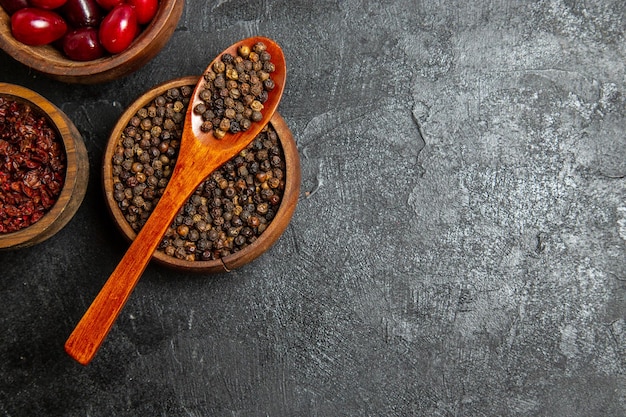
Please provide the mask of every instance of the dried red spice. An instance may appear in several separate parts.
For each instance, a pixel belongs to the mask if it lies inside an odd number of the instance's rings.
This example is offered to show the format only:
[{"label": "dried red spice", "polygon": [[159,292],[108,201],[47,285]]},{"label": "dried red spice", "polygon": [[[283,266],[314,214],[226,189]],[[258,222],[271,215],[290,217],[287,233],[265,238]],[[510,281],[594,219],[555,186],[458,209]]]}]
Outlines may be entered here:
[{"label": "dried red spice", "polygon": [[56,132],[49,124],[46,118],[36,114],[28,104],[0,97],[0,233],[11,233],[31,225],[40,219],[54,205],[60,194],[64,182],[66,166],[65,152]]}]

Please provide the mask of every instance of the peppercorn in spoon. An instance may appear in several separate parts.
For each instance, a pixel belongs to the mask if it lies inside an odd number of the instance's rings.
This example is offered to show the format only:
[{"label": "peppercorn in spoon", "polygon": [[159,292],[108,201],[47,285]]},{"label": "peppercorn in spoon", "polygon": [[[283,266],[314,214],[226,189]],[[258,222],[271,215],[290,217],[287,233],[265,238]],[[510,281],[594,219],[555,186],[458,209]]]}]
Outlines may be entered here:
[{"label": "peppercorn in spoon", "polygon": [[195,88],[187,110],[177,161],[168,184],[156,207],[97,296],[65,343],[66,352],[84,366],[92,360],[133,290],[164,234],[184,203],[206,177],[245,148],[261,131],[270,120],[278,106],[285,86],[286,68],[283,52],[273,40],[261,37],[252,37],[234,44],[220,54],[209,66]]}]

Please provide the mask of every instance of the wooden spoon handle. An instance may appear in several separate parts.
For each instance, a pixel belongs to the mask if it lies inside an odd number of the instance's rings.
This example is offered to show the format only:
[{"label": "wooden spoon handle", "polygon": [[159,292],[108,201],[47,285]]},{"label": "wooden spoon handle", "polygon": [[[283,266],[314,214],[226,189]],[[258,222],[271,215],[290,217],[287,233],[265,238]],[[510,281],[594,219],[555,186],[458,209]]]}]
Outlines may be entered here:
[{"label": "wooden spoon handle", "polygon": [[180,208],[181,194],[191,194],[195,189],[196,185],[192,182],[178,180],[176,186],[172,186],[175,177],[173,176],[168,187],[160,199],[153,212],[132,243],[122,259],[65,343],[65,349],[68,354],[81,364],[86,365],[92,360],[140,278],[151,258],[162,237]]}]

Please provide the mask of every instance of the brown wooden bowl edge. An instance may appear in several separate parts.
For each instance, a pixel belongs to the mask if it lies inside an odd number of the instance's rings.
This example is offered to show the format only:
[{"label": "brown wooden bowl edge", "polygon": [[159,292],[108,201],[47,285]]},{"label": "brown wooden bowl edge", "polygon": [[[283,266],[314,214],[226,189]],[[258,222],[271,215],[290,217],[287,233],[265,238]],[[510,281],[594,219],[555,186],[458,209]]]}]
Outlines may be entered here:
[{"label": "brown wooden bowl edge", "polygon": [[[269,122],[277,131],[285,155],[287,167],[294,167],[288,169],[287,174],[292,180],[288,179],[283,199],[275,217],[267,228],[256,242],[237,252],[221,259],[212,261],[184,261],[168,256],[161,252],[155,251],[151,261],[171,269],[196,273],[216,273],[227,272],[245,265],[258,257],[271,247],[282,234],[288,225],[295,210],[299,194],[301,178],[300,163],[296,144],[292,134],[282,116],[277,111]],[[116,132],[121,132],[126,125],[129,118],[138,110],[150,102],[156,95],[164,93],[169,88],[196,84],[199,76],[186,76],[167,81],[156,86],[145,92],[129,106],[119,118],[112,130],[103,155],[103,189],[108,210],[113,218],[115,225],[125,239],[130,243],[136,236],[115,202],[113,195],[112,167],[110,161],[114,149],[117,143],[117,137]],[[283,226],[276,221],[281,215],[284,222]]]},{"label": "brown wooden bowl edge", "polygon": [[89,173],[89,163],[87,151],[81,135],[69,117],[53,104],[42,96],[32,90],[16,85],[0,83],[0,89],[3,95],[9,95],[31,103],[44,113],[53,124],[60,135],[64,146],[67,164],[65,182],[57,201],[49,211],[37,222],[25,229],[12,233],[0,235],[0,250],[9,250],[25,248],[41,243],[53,236],[63,228],[72,218],[82,203],[87,189]]},{"label": "brown wooden bowl edge", "polygon": [[[128,75],[137,70],[157,55],[169,40],[176,28],[184,8],[184,0],[174,0],[159,10],[155,18],[135,41],[128,50],[122,53],[92,61],[78,62],[67,59],[51,45],[37,46],[31,46],[23,45],[12,37],[10,30],[10,17],[0,6],[0,48],[15,60],[32,69],[53,79],[67,83],[88,84],[94,84],[110,81]],[[51,59],[56,65],[51,66]],[[148,37],[149,32],[154,37]]]}]

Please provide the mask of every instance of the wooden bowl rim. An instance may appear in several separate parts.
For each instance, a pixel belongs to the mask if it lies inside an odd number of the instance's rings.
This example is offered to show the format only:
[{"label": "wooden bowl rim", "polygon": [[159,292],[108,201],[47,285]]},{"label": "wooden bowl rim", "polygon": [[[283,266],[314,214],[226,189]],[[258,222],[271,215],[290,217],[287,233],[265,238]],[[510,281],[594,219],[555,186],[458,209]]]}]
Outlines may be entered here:
[{"label": "wooden bowl rim", "polygon": [[[0,6],[0,48],[15,59],[25,65],[30,67],[39,72],[58,77],[63,80],[73,80],[73,77],[87,77],[113,70],[127,65],[131,62],[140,60],[148,54],[149,46],[153,41],[158,40],[169,28],[171,18],[176,18],[176,23],[171,30],[173,32],[180,17],[184,6],[184,0],[162,0],[156,15],[133,42],[129,48],[121,53],[89,61],[74,61],[64,57],[62,53],[51,45],[33,46],[25,45],[18,41],[12,36],[10,26],[10,16]],[[158,50],[152,53],[157,55]]]},{"label": "wooden bowl rim", "polygon": [[[296,144],[292,134],[282,116],[277,111],[270,121],[278,135],[285,158],[287,179],[281,203],[275,217],[269,224],[267,228],[256,241],[237,252],[217,260],[205,261],[183,261],[156,250],[151,259],[162,265],[179,270],[208,273],[225,272],[238,268],[252,261],[269,249],[282,234],[288,225],[296,207],[299,196],[301,177],[300,162]],[[113,198],[113,179],[111,158],[121,131],[127,126],[129,120],[141,108],[151,102],[154,98],[172,88],[196,84],[200,76],[186,76],[167,81],[152,88],[136,99],[124,112],[119,118],[110,135],[103,155],[103,188],[108,209],[117,227],[125,238],[130,242],[138,235],[130,226]]]},{"label": "wooden bowl rim", "polygon": [[[60,138],[64,147],[66,158],[66,174],[61,192],[52,208],[39,220],[26,228],[10,233],[0,235],[0,249],[6,249],[19,248],[28,246],[32,243],[40,243],[60,230],[65,224],[57,224],[61,220],[73,199],[78,199],[78,205],[82,202],[86,189],[80,189],[81,195],[74,195],[78,188],[79,181],[86,182],[85,178],[78,178],[88,174],[88,170],[78,169],[89,163],[85,161],[79,161],[79,155],[84,153],[86,158],[86,152],[82,137],[69,118],[58,108],[44,97],[32,90],[18,85],[0,82],[0,96],[9,97],[14,100],[27,103],[39,114],[43,115],[56,131]],[[44,239],[38,242],[37,238],[47,234]],[[68,222],[70,217],[63,221]]]}]

